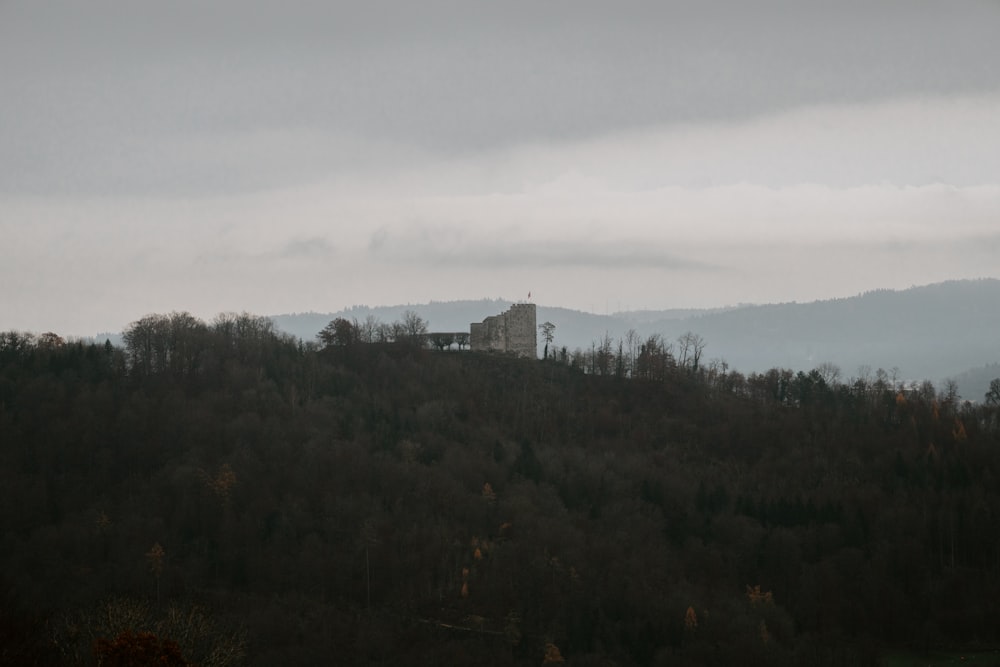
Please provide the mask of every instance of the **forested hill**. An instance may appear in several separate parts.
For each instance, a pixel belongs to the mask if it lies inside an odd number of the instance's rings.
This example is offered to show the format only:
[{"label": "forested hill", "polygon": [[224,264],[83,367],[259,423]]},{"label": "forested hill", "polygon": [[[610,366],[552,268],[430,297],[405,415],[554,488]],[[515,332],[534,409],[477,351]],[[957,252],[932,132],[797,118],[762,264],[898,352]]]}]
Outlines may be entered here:
[{"label": "forested hill", "polygon": [[[930,379],[935,381],[1000,360],[1000,279],[941,283],[902,291],[876,290],[855,297],[802,304],[787,304],[745,307],[689,320],[687,326],[701,334],[712,346],[712,355],[720,355],[736,368],[759,371],[774,366],[806,371],[825,361],[837,364],[848,374],[854,374],[860,366],[898,368],[901,376],[913,380]],[[972,400],[982,395],[969,395]]]},{"label": "forested hill", "polygon": [[[542,305],[538,309],[538,323],[549,321],[556,325],[554,346],[585,350],[607,334],[616,341],[633,328],[642,339],[657,333],[670,342],[689,330],[701,336],[707,344],[706,356],[723,360],[742,372],[759,372],[778,367],[807,372],[825,362],[838,365],[845,376],[857,375],[859,367],[898,369],[897,375],[908,380],[930,380],[936,383],[1000,361],[1000,280],[988,279],[946,282],[899,291],[878,290],[848,298],[812,302],[740,306],[722,309],[620,312],[608,316]],[[278,328],[311,341],[319,330],[335,317],[362,320],[370,314],[383,321],[398,319],[405,310],[412,310],[428,321],[433,331],[468,331],[469,324],[504,311],[512,302],[499,300],[445,302],[374,308],[359,306],[338,313],[281,315],[274,318]],[[981,399],[984,388],[977,380],[962,381],[962,396],[974,400]]]},{"label": "forested hill", "polygon": [[899,650],[996,645],[1000,632],[1000,421],[996,404],[968,405],[922,388],[893,387],[882,379],[837,385],[818,375],[775,371],[745,375],[676,360],[663,349],[646,350],[634,379],[586,374],[564,364],[454,351],[439,352],[408,343],[309,346],[275,331],[269,319],[243,315],[206,323],[178,313],[126,331],[127,349],[9,333],[0,335],[0,651],[10,664],[93,664],[143,652],[162,657],[161,664],[235,665],[531,665],[562,660],[577,665],[877,665]]}]

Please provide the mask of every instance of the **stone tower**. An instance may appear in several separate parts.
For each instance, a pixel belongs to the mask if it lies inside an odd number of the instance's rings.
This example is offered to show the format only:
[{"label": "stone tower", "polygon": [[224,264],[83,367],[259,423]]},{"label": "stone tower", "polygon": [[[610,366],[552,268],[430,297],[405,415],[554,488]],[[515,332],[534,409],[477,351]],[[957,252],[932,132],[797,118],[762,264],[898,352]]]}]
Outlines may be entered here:
[{"label": "stone tower", "polygon": [[508,353],[530,358],[537,358],[536,305],[531,303],[513,304],[506,312],[496,316],[488,317],[480,323],[471,323],[470,328],[470,350],[475,351],[494,351]]}]

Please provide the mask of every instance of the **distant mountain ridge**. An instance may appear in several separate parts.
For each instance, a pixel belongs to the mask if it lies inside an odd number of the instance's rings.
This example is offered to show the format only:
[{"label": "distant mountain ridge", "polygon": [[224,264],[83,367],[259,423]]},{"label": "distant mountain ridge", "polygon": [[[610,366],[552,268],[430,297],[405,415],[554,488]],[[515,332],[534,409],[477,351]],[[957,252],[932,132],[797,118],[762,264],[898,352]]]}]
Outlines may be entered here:
[{"label": "distant mountain ridge", "polygon": [[[898,369],[898,377],[910,380],[958,378],[964,398],[979,400],[978,388],[964,387],[961,378],[978,376],[969,370],[1000,362],[1000,279],[954,280],[896,291],[882,288],[851,297],[810,302],[736,306],[716,309],[683,309],[621,312],[610,315],[600,315],[564,308],[539,305],[537,319],[555,324],[555,347],[586,348],[605,335],[617,340],[631,329],[644,338],[657,333],[670,342],[689,330],[703,337],[706,343],[705,358],[726,360],[730,367],[745,373],[779,367],[807,371],[826,361],[839,365],[845,377],[856,375],[860,367]],[[272,318],[280,329],[309,341],[334,317],[363,320],[369,313],[387,323],[401,318],[405,310],[412,310],[428,321],[432,331],[468,331],[469,324],[502,312],[514,302],[500,298],[373,307],[358,306],[331,313],[282,314]]]},{"label": "distant mountain ridge", "polygon": [[748,307],[690,320],[689,325],[735,367],[758,370],[773,366],[807,369],[825,361],[836,363],[847,373],[854,373],[859,366],[898,368],[901,377],[938,379],[1000,359],[1000,280],[984,280],[943,282],[900,291],[876,290],[855,297],[800,304],[784,304]]}]

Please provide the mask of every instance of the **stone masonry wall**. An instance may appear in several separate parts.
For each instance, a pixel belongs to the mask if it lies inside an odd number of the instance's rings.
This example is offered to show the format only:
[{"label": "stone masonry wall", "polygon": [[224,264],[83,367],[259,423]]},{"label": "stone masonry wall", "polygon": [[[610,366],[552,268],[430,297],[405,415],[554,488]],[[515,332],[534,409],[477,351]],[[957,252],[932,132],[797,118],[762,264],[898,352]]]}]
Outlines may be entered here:
[{"label": "stone masonry wall", "polygon": [[470,348],[474,351],[495,351],[513,353],[519,356],[537,358],[536,304],[514,304],[508,311],[496,316],[488,317],[481,323],[471,323],[470,328]]}]

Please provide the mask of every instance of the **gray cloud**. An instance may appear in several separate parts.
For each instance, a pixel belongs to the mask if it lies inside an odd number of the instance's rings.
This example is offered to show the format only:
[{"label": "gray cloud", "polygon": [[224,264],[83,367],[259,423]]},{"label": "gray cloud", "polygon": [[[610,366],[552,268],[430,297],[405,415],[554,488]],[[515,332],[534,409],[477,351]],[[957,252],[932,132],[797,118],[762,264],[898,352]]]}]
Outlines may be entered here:
[{"label": "gray cloud", "polygon": [[997,2],[916,0],[721,0],[600,2],[596,0],[375,2],[226,0],[170,2],[8,0],[0,3],[0,280],[4,287],[1,329],[9,326],[84,332],[114,327],[146,312],[187,309],[209,317],[221,310],[272,312],[335,309],[349,304],[495,296],[527,282],[547,288],[542,301],[575,307],[619,299],[626,290],[632,306],[669,307],[839,296],[880,286],[895,287],[996,272],[1000,123],[1000,41],[994,37],[1000,11]]},{"label": "gray cloud", "polygon": [[[9,2],[0,7],[0,80],[5,81],[5,102],[0,107],[0,186],[8,192],[205,193],[278,187],[353,167],[365,150],[336,150],[341,137],[352,137],[357,147],[381,142],[441,154],[467,154],[530,141],[566,141],[651,125],[742,119],[802,105],[864,102],[907,95],[948,95],[1000,90],[1000,43],[993,32],[1000,15],[996,3],[886,0],[877,3],[771,0],[764,2],[635,2],[612,5],[597,2],[411,3],[231,2],[157,4],[107,1],[86,4]],[[248,154],[239,147],[283,132],[293,147],[259,146]],[[314,138],[297,145],[294,135]]]},{"label": "gray cloud", "polygon": [[935,186],[920,188],[872,187],[844,190],[813,185],[786,189],[740,186],[694,190],[672,189],[637,194],[606,191],[586,183],[581,187],[506,196],[486,195],[410,199],[396,195],[341,203],[343,212],[322,200],[323,188],[275,196],[178,203],[149,201],[27,202],[5,207],[0,223],[0,275],[4,299],[0,327],[82,334],[118,327],[146,313],[186,309],[206,319],[225,309],[259,312],[330,311],[356,303],[393,303],[518,294],[531,289],[540,302],[590,310],[621,301],[635,307],[681,307],[811,299],[848,295],[876,287],[905,287],[952,278],[995,275],[998,244],[996,221],[1000,191],[996,186],[964,189]]},{"label": "gray cloud", "polygon": [[492,239],[488,241],[439,237],[449,233],[426,230],[393,236],[383,230],[374,237],[369,249],[374,258],[388,264],[467,270],[586,268],[598,270],[626,270],[651,269],[662,271],[718,271],[722,269],[709,263],[680,257],[646,240],[586,243],[588,242],[552,239],[532,241]]},{"label": "gray cloud", "polygon": [[313,238],[295,239],[285,244],[276,254],[278,258],[289,260],[310,260],[325,261],[335,258],[338,253],[336,247],[330,243],[327,239],[319,237],[311,237]]},{"label": "gray cloud", "polygon": [[296,237],[286,241],[282,240],[281,236],[265,241],[266,245],[278,245],[275,249],[262,250],[246,247],[239,249],[218,246],[219,237],[212,235],[208,238],[218,247],[199,253],[191,264],[196,267],[228,266],[235,267],[257,266],[265,270],[281,264],[323,263],[337,260],[340,250],[325,237]]}]

